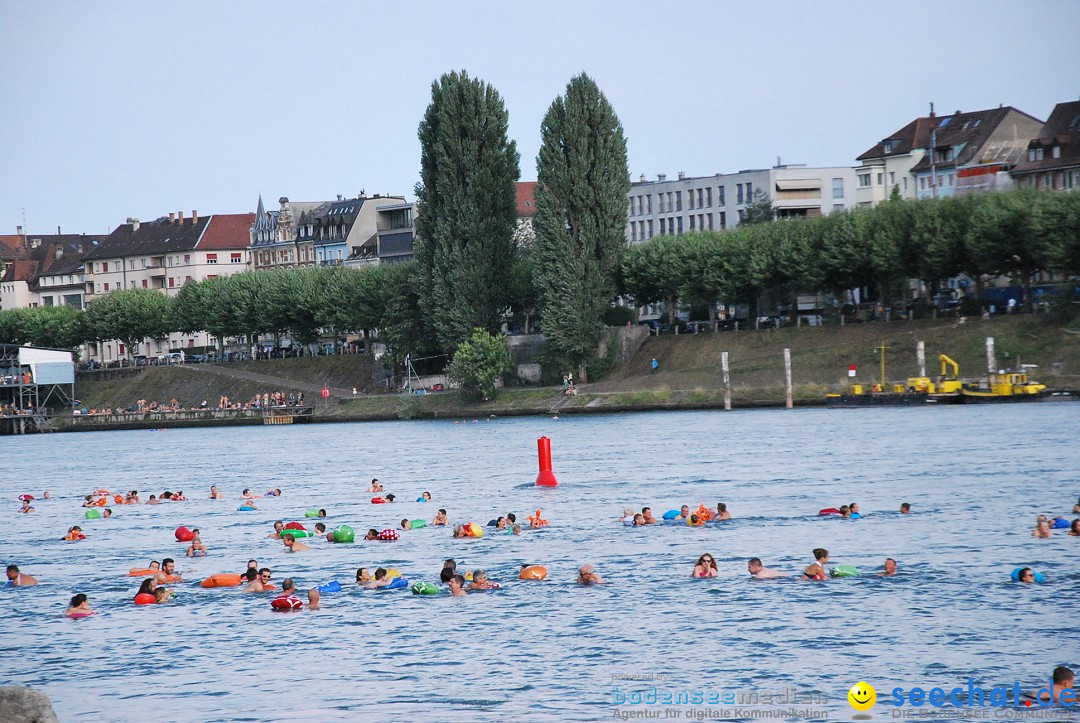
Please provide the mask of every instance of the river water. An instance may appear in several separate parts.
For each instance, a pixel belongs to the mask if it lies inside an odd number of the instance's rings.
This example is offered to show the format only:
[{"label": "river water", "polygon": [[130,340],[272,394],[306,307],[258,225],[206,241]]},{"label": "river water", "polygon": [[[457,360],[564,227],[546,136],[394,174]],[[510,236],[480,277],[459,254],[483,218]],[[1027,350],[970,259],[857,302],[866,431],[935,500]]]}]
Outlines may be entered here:
[{"label": "river water", "polygon": [[[1021,684],[1028,690],[1045,684],[1054,665],[1080,663],[1076,594],[1080,586],[1080,539],[1057,530],[1050,540],[1030,537],[1038,513],[1067,515],[1080,493],[1079,405],[1030,405],[972,408],[695,412],[451,422],[404,422],[93,433],[2,438],[2,558],[41,580],[39,587],[0,589],[4,680],[47,692],[62,720],[322,720],[610,719],[616,711],[663,711],[663,706],[624,704],[635,693],[716,694],[796,690],[834,718],[848,718],[847,688],[862,679],[878,688],[877,718],[887,718],[892,687]],[[392,543],[318,544],[311,551],[290,553],[267,536],[275,519],[300,519],[313,506],[328,510],[328,524],[382,529],[447,508],[452,521],[483,522],[511,510],[522,520],[540,507],[550,526],[516,536],[489,533],[480,539],[453,539],[447,527],[411,530]],[[276,583],[291,575],[302,590],[334,579],[346,586],[318,611],[272,613],[268,595],[199,587],[197,581],[218,572],[241,572],[250,557],[273,569]],[[462,598],[414,596],[407,591],[361,591],[351,584],[357,567],[397,567],[411,580],[437,581],[445,557],[455,557],[462,569],[484,568],[503,588]],[[735,519],[697,529],[674,523],[631,529],[617,521],[624,507],[667,509],[726,502]],[[171,604],[141,607],[131,604],[139,581],[125,572],[166,556],[176,557],[185,580]],[[82,495],[100,487],[154,493],[181,488],[192,501],[154,506],[113,506],[113,519],[83,521]],[[812,548],[827,547],[833,563],[857,565],[866,575],[855,579],[754,581],[745,574],[747,557],[796,575],[810,562]],[[552,441],[558,489],[536,489],[536,438],[545,433]],[[199,527],[210,555],[188,560],[172,533],[179,523]],[[86,592],[99,614],[80,621],[61,616],[75,592]],[[247,486],[259,493],[280,486],[283,497],[259,500],[257,512],[238,512],[240,491]],[[856,521],[820,518],[816,511],[857,500],[864,516]],[[1045,573],[1047,584],[1028,587],[1009,581],[1010,570],[1021,564]],[[576,568],[591,562],[610,584],[585,589],[575,585]],[[705,552],[716,556],[718,578],[690,580],[694,561]],[[399,497],[394,505],[372,505],[366,489],[374,476]],[[517,582],[520,563],[547,565],[545,582]],[[18,493],[53,496],[36,502],[35,514],[16,514]],[[723,711],[724,705],[680,705],[681,718]],[[900,562],[897,577],[874,577],[887,555]],[[85,527],[86,542],[59,542],[72,523]],[[227,493],[224,502],[206,499],[211,483]],[[898,514],[903,501],[912,502],[913,515]],[[434,501],[414,502],[427,489]]]}]

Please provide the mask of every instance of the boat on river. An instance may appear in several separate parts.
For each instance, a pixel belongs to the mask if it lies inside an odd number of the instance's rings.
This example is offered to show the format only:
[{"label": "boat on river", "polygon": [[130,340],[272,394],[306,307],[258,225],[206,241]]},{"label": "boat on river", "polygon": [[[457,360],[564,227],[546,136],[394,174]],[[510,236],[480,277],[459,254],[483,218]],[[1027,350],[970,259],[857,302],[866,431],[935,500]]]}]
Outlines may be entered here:
[{"label": "boat on river", "polygon": [[[913,406],[958,404],[965,402],[962,393],[963,382],[959,378],[958,364],[943,353],[938,358],[941,363],[941,375],[933,378],[923,376],[908,378],[905,383],[886,383],[885,378],[885,354],[886,346],[876,348],[881,352],[881,381],[872,385],[854,384],[850,392],[826,394],[826,406],[840,408],[890,406]],[[952,375],[948,374],[949,365],[952,369]]]},{"label": "boat on river", "polygon": [[965,383],[960,390],[964,404],[1066,401],[1080,401],[1080,395],[1075,390],[1061,389],[1050,389],[1045,385],[1030,379],[1027,371],[1035,365],[1022,365],[1019,370],[998,372],[989,374],[978,381]]}]

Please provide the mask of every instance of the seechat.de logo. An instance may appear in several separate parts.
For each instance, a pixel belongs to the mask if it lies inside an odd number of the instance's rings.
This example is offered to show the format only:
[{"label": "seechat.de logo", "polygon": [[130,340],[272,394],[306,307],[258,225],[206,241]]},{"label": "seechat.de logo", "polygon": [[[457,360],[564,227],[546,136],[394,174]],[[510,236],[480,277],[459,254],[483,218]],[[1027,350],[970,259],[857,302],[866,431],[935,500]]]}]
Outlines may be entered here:
[{"label": "seechat.de logo", "polygon": [[873,707],[876,701],[876,692],[874,688],[864,681],[859,681],[848,691],[848,699],[849,703],[855,710],[863,712],[868,710]]}]

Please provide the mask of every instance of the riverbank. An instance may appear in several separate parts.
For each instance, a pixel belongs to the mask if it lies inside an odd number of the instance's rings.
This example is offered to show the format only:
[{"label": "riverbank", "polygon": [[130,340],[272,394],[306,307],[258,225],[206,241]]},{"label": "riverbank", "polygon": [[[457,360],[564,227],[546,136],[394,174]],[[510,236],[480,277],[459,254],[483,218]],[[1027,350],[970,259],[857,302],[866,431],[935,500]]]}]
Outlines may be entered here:
[{"label": "riverbank", "polygon": [[[826,393],[848,388],[848,365],[856,364],[861,382],[876,382],[880,366],[877,345],[886,344],[887,377],[892,381],[917,374],[916,341],[925,342],[928,374],[938,374],[937,354],[944,353],[959,362],[961,376],[977,377],[986,370],[985,338],[993,335],[998,367],[1037,364],[1032,377],[1053,387],[1080,388],[1080,344],[1074,331],[1043,316],[1019,315],[988,320],[919,320],[832,327],[810,327],[649,337],[629,360],[598,381],[580,386],[577,396],[566,398],[557,387],[514,387],[502,389],[493,401],[482,402],[453,391],[422,395],[370,393],[376,362],[367,355],[264,361],[211,369],[154,367],[131,377],[106,381],[79,381],[76,392],[84,407],[113,408],[131,405],[138,399],[165,401],[175,397],[182,407],[195,407],[208,398],[212,405],[223,394],[235,401],[278,389],[289,392],[326,384],[337,390],[330,404],[318,406],[309,423],[411,419],[454,419],[538,415],[564,415],[657,410],[718,409],[723,407],[721,354],[728,351],[733,409],[780,407],[785,406],[783,349],[791,349],[794,404],[798,406],[821,406]],[[261,419],[240,419],[110,421],[85,419],[58,425],[61,431],[262,424]],[[342,390],[359,386],[356,398]],[[232,369],[254,378],[228,376]],[[652,372],[651,359],[658,359],[659,370]]]}]

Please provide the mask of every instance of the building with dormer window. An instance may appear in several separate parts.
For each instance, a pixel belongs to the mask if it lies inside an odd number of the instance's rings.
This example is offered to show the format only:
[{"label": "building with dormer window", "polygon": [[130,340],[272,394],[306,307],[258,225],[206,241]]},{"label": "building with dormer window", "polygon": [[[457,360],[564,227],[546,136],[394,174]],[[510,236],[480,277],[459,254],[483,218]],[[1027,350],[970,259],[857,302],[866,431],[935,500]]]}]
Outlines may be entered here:
[{"label": "building with dormer window", "polygon": [[1080,100],[1057,104],[1038,134],[1028,144],[1024,158],[1012,170],[1013,177],[1020,186],[1051,190],[1065,190],[1080,189]]}]

